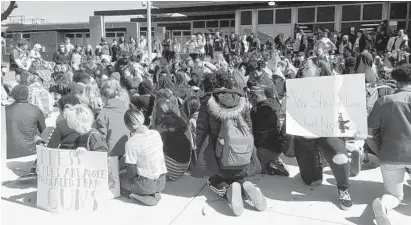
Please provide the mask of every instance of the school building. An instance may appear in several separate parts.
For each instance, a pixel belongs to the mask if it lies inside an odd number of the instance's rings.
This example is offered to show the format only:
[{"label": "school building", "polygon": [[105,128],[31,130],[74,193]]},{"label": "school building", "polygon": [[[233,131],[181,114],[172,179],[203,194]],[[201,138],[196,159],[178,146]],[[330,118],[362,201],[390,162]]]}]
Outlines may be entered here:
[{"label": "school building", "polygon": [[[190,39],[191,35],[199,32],[212,34],[219,29],[224,35],[234,32],[238,34],[245,34],[256,33],[262,41],[274,38],[278,33],[283,33],[285,38],[294,35],[296,26],[304,29],[306,33],[312,33],[319,28],[348,33],[351,26],[357,29],[372,29],[383,21],[387,21],[393,31],[400,28],[411,31],[411,2],[385,2],[381,1],[363,2],[350,2],[346,1],[336,2],[262,1],[224,2],[200,1],[183,2],[179,1],[160,1],[152,3],[152,41],[157,35],[161,40],[167,32],[171,38],[175,38],[183,45]],[[71,39],[71,43],[81,45],[91,44],[93,48],[99,43],[101,36],[107,37],[109,44],[114,39],[125,36],[127,40],[129,36],[139,37],[141,35],[147,35],[147,28],[146,9],[95,11],[88,22],[82,23],[50,24],[19,24],[15,23],[7,24],[7,43],[6,54],[10,52],[15,41],[22,38],[28,40],[31,46],[38,43],[46,47],[45,59],[50,60],[59,43],[67,37]],[[110,16],[132,16],[129,22],[104,22],[110,20]],[[183,48],[182,53],[188,50]]]}]

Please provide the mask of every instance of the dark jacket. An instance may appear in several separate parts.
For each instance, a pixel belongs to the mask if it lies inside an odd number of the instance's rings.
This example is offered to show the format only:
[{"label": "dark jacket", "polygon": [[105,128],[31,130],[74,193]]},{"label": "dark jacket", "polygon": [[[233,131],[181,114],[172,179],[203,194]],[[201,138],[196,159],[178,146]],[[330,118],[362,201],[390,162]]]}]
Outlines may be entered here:
[{"label": "dark jacket", "polygon": [[36,153],[36,137],[40,135],[44,130],[46,128],[44,116],[42,112],[38,107],[31,104],[26,101],[19,101],[5,107],[6,119],[7,146],[7,159],[32,155]]},{"label": "dark jacket", "polygon": [[284,134],[281,134],[281,126],[280,121],[275,110],[275,105],[274,107],[273,102],[267,99],[261,102],[260,102],[252,109],[251,113],[252,127],[254,138],[254,143],[257,148],[262,148],[267,149],[274,152],[281,153],[281,148],[280,137]]},{"label": "dark jacket", "polygon": [[79,133],[69,127],[66,120],[63,119],[58,122],[54,128],[52,133],[48,141],[47,146],[47,147],[52,148],[68,149],[72,149],[74,147],[74,143],[75,141],[80,135]]},{"label": "dark jacket", "polygon": [[[199,163],[205,165],[206,169],[200,172],[202,175],[207,176],[218,174],[223,177],[225,177],[225,170],[220,170],[215,154],[215,147],[222,120],[234,117],[241,115],[244,120],[251,129],[252,125],[249,110],[247,106],[246,99],[242,97],[239,91],[235,91],[230,89],[215,91],[211,94],[204,96],[201,100],[201,104],[197,121],[196,136],[197,155],[199,159]],[[259,163],[255,149],[250,165],[240,172],[241,176],[250,176],[261,172],[261,164],[259,169],[255,170],[255,165]],[[203,147],[204,148],[203,153],[201,152]]]},{"label": "dark jacket", "polygon": [[130,99],[131,104],[132,104],[144,114],[145,118],[144,126],[145,125],[149,125],[150,123],[150,116],[152,115],[155,99],[156,98],[152,95],[141,95],[137,96],[132,96]]},{"label": "dark jacket", "polygon": [[163,143],[163,150],[165,155],[176,161],[180,163],[185,163],[189,162],[191,154],[191,150],[190,143],[185,135],[185,131],[187,127],[186,122],[179,116],[173,112],[170,111],[163,114],[161,118],[159,118],[159,122],[156,126],[156,130],[160,132]]},{"label": "dark jacket", "polygon": [[411,106],[411,89],[402,88],[392,95],[385,96],[377,100],[368,118],[369,133],[373,136],[372,141],[377,148],[376,150],[379,151],[379,156],[381,164],[400,164],[411,165]]},{"label": "dark jacket", "polygon": [[57,64],[68,64],[70,61],[70,54],[68,53],[64,54],[59,51],[58,51],[54,53],[53,57],[53,61]]},{"label": "dark jacket", "polygon": [[95,129],[91,129],[90,131],[85,134],[78,137],[75,141],[72,149],[76,149],[80,147],[87,149],[89,151],[108,152],[108,148],[103,136]]}]

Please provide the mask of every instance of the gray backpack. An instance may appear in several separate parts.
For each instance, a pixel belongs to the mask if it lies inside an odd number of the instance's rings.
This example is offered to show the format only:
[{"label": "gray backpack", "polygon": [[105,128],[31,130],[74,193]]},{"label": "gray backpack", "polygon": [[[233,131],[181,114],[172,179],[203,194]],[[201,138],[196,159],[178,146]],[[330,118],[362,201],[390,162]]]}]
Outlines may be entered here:
[{"label": "gray backpack", "polygon": [[222,121],[218,137],[216,144],[216,155],[218,159],[221,169],[233,170],[242,169],[247,166],[250,162],[253,151],[254,145],[254,141],[252,131],[242,117],[240,115],[235,118],[226,119]]}]

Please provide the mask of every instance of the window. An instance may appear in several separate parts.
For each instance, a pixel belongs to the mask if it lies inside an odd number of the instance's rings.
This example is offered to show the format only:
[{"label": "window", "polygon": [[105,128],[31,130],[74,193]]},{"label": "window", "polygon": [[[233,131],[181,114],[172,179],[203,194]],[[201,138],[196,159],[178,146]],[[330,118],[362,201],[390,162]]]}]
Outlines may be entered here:
[{"label": "window", "polygon": [[278,24],[284,24],[291,23],[291,9],[277,9],[275,15],[275,23]]},{"label": "window", "polygon": [[342,21],[353,21],[360,20],[361,18],[361,5],[343,5],[342,8]]},{"label": "window", "polygon": [[230,27],[230,21],[228,20],[221,20],[220,23],[220,27]]},{"label": "window", "polygon": [[209,28],[214,28],[218,27],[219,24],[218,21],[206,21],[206,27]]},{"label": "window", "polygon": [[85,36],[86,38],[90,38],[90,33],[86,33]]},{"label": "window", "polygon": [[235,27],[235,20],[231,20],[230,22],[230,26],[233,27]]},{"label": "window", "polygon": [[27,34],[23,34],[22,37],[24,39],[30,39],[30,33],[25,33]]},{"label": "window", "polygon": [[241,25],[251,25],[252,23],[252,11],[242,11],[241,14]]},{"label": "window", "polygon": [[382,4],[365,4],[363,7],[363,20],[381,20],[382,18]]},{"label": "window", "polygon": [[334,19],[335,13],[335,7],[333,6],[329,6],[331,7],[318,7],[317,10],[317,22],[334,22],[335,18]]},{"label": "window", "polygon": [[404,3],[390,3],[390,19],[406,19],[407,9],[407,4],[406,2]]},{"label": "window", "polygon": [[258,24],[273,24],[274,20],[273,22],[273,10],[259,10],[258,13]]},{"label": "window", "polygon": [[191,31],[183,31],[183,36],[191,36]]},{"label": "window", "polygon": [[83,36],[83,34],[81,33],[77,33],[76,35],[75,33],[76,38],[82,38]]},{"label": "window", "polygon": [[109,38],[114,38],[115,37],[115,33],[106,33],[106,37]]},{"label": "window", "polygon": [[13,38],[13,35],[12,34],[8,34],[7,33],[6,38]]},{"label": "window", "polygon": [[73,33],[69,33],[65,34],[65,37],[72,38],[76,37],[75,36],[75,34]]},{"label": "window", "polygon": [[121,32],[119,32],[115,34],[117,35],[115,36],[120,37],[125,37],[125,33]]},{"label": "window", "polygon": [[194,21],[193,24],[193,28],[205,28],[205,21]]},{"label": "window", "polygon": [[181,31],[173,31],[173,36],[181,36]]},{"label": "window", "polygon": [[315,18],[315,8],[299,8],[298,11],[298,22],[301,23],[314,22]]},{"label": "window", "polygon": [[143,36],[147,37],[147,34],[146,36],[147,32],[141,31],[140,30],[140,35]]}]

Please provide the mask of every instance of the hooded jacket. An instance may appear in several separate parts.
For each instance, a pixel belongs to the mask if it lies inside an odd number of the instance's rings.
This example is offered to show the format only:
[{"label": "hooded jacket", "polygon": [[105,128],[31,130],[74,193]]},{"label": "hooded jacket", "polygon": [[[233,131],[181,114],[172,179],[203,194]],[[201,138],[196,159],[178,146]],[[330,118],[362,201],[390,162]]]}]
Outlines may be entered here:
[{"label": "hooded jacket", "polygon": [[[229,89],[217,89],[213,93],[202,98],[201,104],[197,121],[196,138],[197,153],[199,160],[199,164],[204,163],[206,168],[203,172],[205,176],[210,175],[218,174],[224,178],[224,171],[220,169],[215,156],[215,147],[222,120],[231,118],[241,116],[251,129],[252,125],[249,110],[247,106],[247,100],[243,97],[241,95],[239,90]],[[243,170],[240,174],[244,176],[259,173],[261,172],[261,166],[256,155],[256,149],[255,149],[250,165]],[[201,152],[202,148],[205,148],[204,153]],[[204,142],[208,145],[203,146]],[[255,166],[257,164],[260,166]]]},{"label": "hooded jacket", "polygon": [[127,110],[126,105],[118,98],[113,98],[115,99],[110,99],[104,107],[100,112],[98,116],[96,121],[97,129],[100,132],[107,142],[108,147],[110,156],[121,156],[125,154],[125,143],[128,141],[129,131],[124,122],[124,115]]}]

